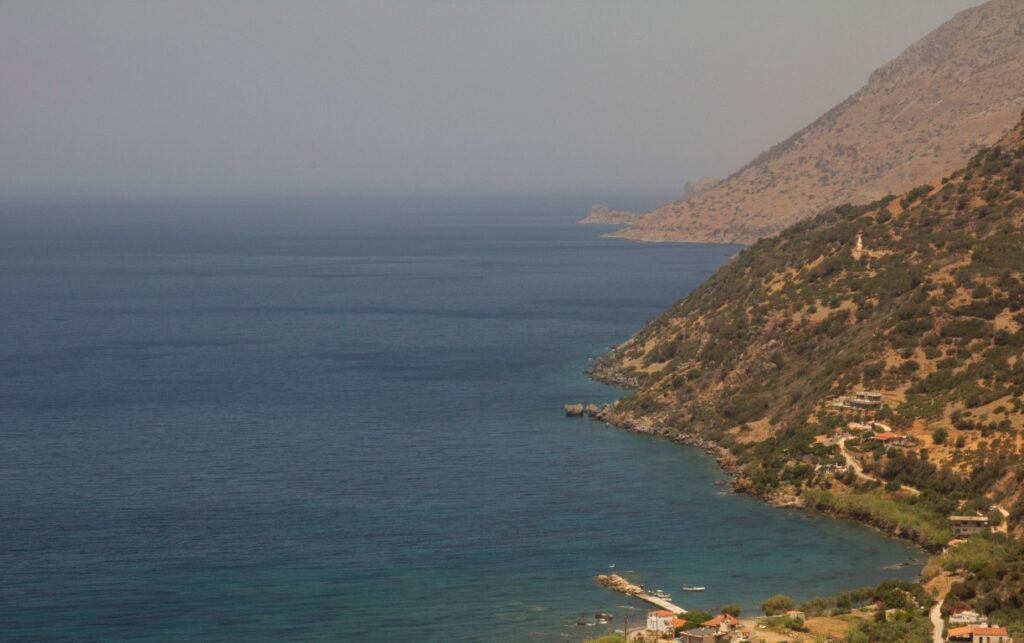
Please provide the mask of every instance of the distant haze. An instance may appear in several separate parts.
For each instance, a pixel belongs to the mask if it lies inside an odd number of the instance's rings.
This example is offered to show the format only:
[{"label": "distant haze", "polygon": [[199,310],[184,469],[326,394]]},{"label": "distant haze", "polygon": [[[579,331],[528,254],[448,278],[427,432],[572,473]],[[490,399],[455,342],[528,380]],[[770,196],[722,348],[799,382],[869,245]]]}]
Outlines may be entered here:
[{"label": "distant haze", "polygon": [[496,2],[389,1],[53,2],[0,2],[0,198],[60,197],[478,195],[493,194],[679,195],[684,182],[704,175],[724,175],[810,121],[860,87],[874,69],[975,0],[859,0],[852,2],[789,0]]}]

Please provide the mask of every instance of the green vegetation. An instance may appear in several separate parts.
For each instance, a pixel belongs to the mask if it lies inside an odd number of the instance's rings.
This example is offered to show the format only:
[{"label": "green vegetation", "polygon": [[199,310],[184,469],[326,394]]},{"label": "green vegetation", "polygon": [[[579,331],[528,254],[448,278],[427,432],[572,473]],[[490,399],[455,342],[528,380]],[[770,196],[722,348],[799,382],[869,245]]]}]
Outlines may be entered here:
[{"label": "green vegetation", "polygon": [[[926,613],[934,603],[920,584],[897,580],[887,580],[874,587],[868,587],[840,593],[832,597],[819,597],[801,604],[799,609],[809,616],[837,616],[845,618],[854,609],[872,610],[875,620],[849,617],[852,626],[846,641],[858,641],[888,643],[922,641],[931,641],[931,626]],[[780,629],[789,629],[795,631],[807,631],[802,620],[777,616],[768,619],[768,626]]]},{"label": "green vegetation", "polygon": [[925,508],[892,499],[883,495],[860,493],[841,495],[815,489],[804,491],[805,500],[813,507],[825,511],[857,519],[876,526],[888,532],[913,540],[930,549],[940,549],[952,536],[944,517]]},{"label": "green vegetation", "polygon": [[991,620],[1009,628],[1011,636],[1019,640],[1024,634],[1024,542],[1009,538],[1001,534],[980,534],[957,546],[951,548],[931,563],[925,573],[934,574],[940,568],[949,571],[956,571],[964,576],[964,580],[954,584],[943,605],[944,612],[949,614],[954,608],[968,606],[988,616]]},{"label": "green vegetation", "polygon": [[800,604],[799,609],[809,616],[835,616],[849,613],[853,608],[862,608],[875,598],[877,588],[871,587],[842,592],[833,597],[817,597]]},{"label": "green vegetation", "polygon": [[788,630],[800,632],[807,632],[808,630],[804,623],[803,619],[797,617],[781,616],[774,616],[767,619],[766,623],[770,628],[782,630]]},{"label": "green vegetation", "polygon": [[876,643],[930,643],[932,639],[932,627],[927,616],[919,614],[897,613],[893,618],[874,622],[859,622],[847,637],[847,641],[853,642]]},{"label": "green vegetation", "polygon": [[730,603],[719,608],[719,613],[723,614],[727,614],[738,618],[741,614],[741,610],[740,606],[734,603]]},{"label": "green vegetation", "polygon": [[790,610],[794,609],[794,602],[790,597],[783,595],[776,595],[767,599],[760,604],[761,611],[768,616],[772,616],[785,613]]},{"label": "green vegetation", "polygon": [[703,611],[691,611],[679,616],[685,621],[685,625],[677,630],[682,630],[694,628],[711,619],[713,617],[710,613]]}]

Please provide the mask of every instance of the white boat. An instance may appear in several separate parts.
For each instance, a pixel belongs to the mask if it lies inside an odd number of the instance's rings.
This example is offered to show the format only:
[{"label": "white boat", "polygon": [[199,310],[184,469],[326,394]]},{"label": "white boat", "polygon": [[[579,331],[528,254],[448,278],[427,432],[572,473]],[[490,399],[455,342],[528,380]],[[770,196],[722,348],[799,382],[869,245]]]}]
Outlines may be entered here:
[{"label": "white boat", "polygon": [[682,591],[696,592],[705,591],[707,587],[687,584],[682,586]]}]

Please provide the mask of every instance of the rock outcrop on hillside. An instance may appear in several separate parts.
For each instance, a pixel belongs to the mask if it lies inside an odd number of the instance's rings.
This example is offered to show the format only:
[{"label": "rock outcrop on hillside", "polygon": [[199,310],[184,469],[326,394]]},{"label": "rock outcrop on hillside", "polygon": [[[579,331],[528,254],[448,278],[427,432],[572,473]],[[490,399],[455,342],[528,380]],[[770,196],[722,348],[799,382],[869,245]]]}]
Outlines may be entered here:
[{"label": "rock outcrop on hillside", "polygon": [[919,184],[933,182],[962,166],[980,147],[991,144],[1014,125],[1024,105],[1024,0],[994,0],[962,12],[873,73],[864,87],[804,129],[760,155],[725,180],[648,213],[614,236],[651,241],[752,242],[842,203],[865,203],[908,190]]}]

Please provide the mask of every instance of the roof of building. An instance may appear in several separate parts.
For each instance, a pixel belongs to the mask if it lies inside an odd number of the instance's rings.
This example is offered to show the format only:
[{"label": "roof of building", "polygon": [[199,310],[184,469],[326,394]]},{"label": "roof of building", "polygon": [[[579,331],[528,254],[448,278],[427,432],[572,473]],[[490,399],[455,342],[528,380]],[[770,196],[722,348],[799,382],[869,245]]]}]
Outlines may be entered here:
[{"label": "roof of building", "polygon": [[960,637],[970,637],[975,635],[986,636],[1008,636],[1008,632],[1007,628],[1001,627],[964,626],[964,627],[949,629],[948,634],[949,638]]},{"label": "roof of building", "polygon": [[670,623],[671,628],[678,628],[686,625],[686,621],[678,618],[674,618]]},{"label": "roof of building", "polygon": [[968,515],[952,515],[947,518],[951,521],[966,522],[988,522],[989,520],[986,516]]},{"label": "roof of building", "polygon": [[739,624],[739,622],[734,616],[727,614],[719,614],[719,615],[701,624],[704,627],[718,627],[724,622],[729,625],[735,626]]},{"label": "roof of building", "polygon": [[881,441],[886,441],[905,438],[906,436],[902,434],[891,432],[884,432],[873,435],[873,439]]},{"label": "roof of building", "polygon": [[667,610],[655,610],[648,613],[649,616],[665,617],[669,617],[676,616],[674,612]]},{"label": "roof of building", "polygon": [[694,628],[689,630],[685,630],[682,634],[693,636],[701,637],[709,635],[713,635],[718,634],[717,629],[701,626],[702,627]]}]

